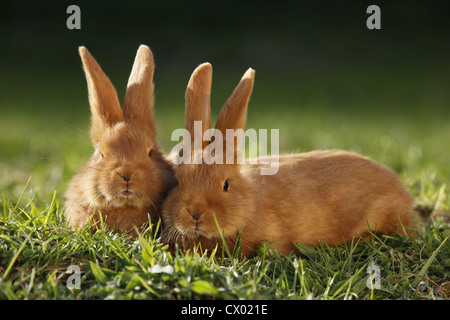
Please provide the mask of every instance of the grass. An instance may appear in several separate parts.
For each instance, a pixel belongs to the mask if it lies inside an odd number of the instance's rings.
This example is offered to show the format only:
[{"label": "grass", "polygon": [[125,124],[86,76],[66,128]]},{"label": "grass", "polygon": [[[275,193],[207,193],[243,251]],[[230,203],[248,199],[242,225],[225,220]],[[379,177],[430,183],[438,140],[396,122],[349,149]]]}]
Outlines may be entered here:
[{"label": "grass", "polygon": [[[450,130],[445,102],[449,95],[427,79],[409,82],[411,91],[400,93],[387,90],[405,79],[393,77],[378,90],[373,83],[356,80],[349,89],[331,75],[327,78],[305,74],[308,81],[298,80],[298,87],[276,87],[266,78],[257,82],[249,109],[248,128],[280,128],[280,152],[299,152],[314,149],[337,148],[357,151],[393,168],[414,196],[427,221],[424,232],[416,239],[407,239],[396,236],[374,235],[373,239],[336,246],[304,247],[298,244],[302,256],[281,257],[262,246],[254,257],[244,260],[218,251],[209,257],[196,254],[168,253],[162,243],[149,234],[133,239],[104,229],[94,233],[88,230],[70,231],[64,219],[64,193],[67,183],[91,152],[88,130],[89,111],[83,95],[86,89],[80,71],[78,84],[56,80],[24,96],[9,89],[0,106],[7,115],[0,120],[0,299],[307,299],[341,300],[346,299],[448,299],[450,294],[450,232],[449,217],[450,203],[448,187],[450,180]],[[170,152],[170,131],[183,125],[183,99],[184,83],[170,83],[161,78],[157,86],[157,109],[158,131],[164,150]],[[223,82],[218,78],[213,93],[214,115],[232,88],[228,80]],[[367,285],[372,265],[380,269],[380,288],[371,290]],[[76,266],[80,272],[80,288],[69,287],[75,273],[67,273],[69,266]],[[44,87],[53,86],[56,96],[47,97]],[[22,78],[25,87],[36,81]],[[320,82],[323,94],[319,93],[317,87]],[[427,94],[427,87],[435,90]],[[292,79],[285,79],[292,86]]]},{"label": "grass", "polygon": [[[217,252],[211,256],[176,252],[173,256],[165,250],[165,246],[149,234],[133,239],[104,229],[93,233],[88,230],[69,231],[64,220],[62,207],[54,197],[46,208],[38,208],[32,200],[23,207],[11,204],[4,206],[1,212],[0,261],[0,298],[5,299],[333,299],[449,299],[450,242],[448,229],[445,233],[435,225],[430,224],[420,238],[414,240],[393,236],[375,235],[374,240],[354,242],[339,246],[310,248],[298,244],[302,256],[281,257],[262,246],[254,258],[244,259]],[[380,271],[381,288],[370,290],[367,285],[368,275],[367,270],[370,265],[376,265]],[[67,287],[73,272],[66,273],[70,265],[78,267],[80,271],[80,288]]]}]

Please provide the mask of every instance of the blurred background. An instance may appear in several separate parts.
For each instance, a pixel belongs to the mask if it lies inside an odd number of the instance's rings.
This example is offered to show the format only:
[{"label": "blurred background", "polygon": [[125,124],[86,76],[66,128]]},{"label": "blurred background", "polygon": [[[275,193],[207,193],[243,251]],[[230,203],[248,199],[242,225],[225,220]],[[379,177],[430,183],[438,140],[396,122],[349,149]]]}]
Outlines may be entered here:
[{"label": "blurred background", "polygon": [[[433,205],[440,201],[448,208],[447,185],[450,180],[450,8],[444,1],[238,1],[174,1],[11,1],[0,5],[0,189],[3,199],[18,199],[31,175],[28,191],[35,198],[48,202],[55,190],[61,200],[68,181],[92,152],[89,136],[89,112],[86,83],[77,49],[81,45],[86,46],[98,61],[117,89],[120,101],[124,99],[125,87],[138,45],[147,44],[155,55],[156,118],[160,143],[167,153],[177,143],[170,140],[171,131],[184,126],[184,91],[190,75],[198,64],[209,61],[213,66],[212,112],[214,121],[221,107],[249,66],[256,70],[255,86],[250,103],[247,128],[280,129],[280,151],[284,153],[333,148],[340,148],[359,152],[393,168],[402,178],[418,200]],[[74,3],[81,8],[81,30],[68,30],[66,8]],[[366,9],[373,3],[381,8],[381,30],[368,30]]]}]

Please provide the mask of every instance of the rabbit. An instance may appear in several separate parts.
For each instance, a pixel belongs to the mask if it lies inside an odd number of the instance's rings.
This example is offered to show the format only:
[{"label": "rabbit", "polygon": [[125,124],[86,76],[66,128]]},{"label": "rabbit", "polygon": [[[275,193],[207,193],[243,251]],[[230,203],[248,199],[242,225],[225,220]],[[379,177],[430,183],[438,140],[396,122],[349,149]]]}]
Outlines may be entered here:
[{"label": "rabbit", "polygon": [[132,236],[136,236],[148,226],[149,218],[153,225],[158,222],[162,200],[175,182],[173,165],[163,154],[158,144],[153,112],[154,102],[154,87],[153,80],[154,66],[153,55],[149,47],[142,45],[138,49],[128,82],[122,111],[115,88],[96,61],[85,47],[78,47],[86,77],[91,114],[91,138],[95,151],[89,160],[72,179],[65,194],[65,216],[73,230],[88,224],[97,228],[102,221],[108,229],[114,227],[117,232],[124,231]]},{"label": "rabbit", "polygon": [[[354,153],[337,150],[326,150],[279,156],[278,173],[271,175],[260,175],[260,169],[267,164],[246,162],[242,164],[229,162],[207,164],[181,163],[176,166],[177,185],[169,193],[163,205],[162,216],[163,227],[162,238],[173,250],[177,245],[184,250],[198,248],[211,251],[217,246],[232,249],[239,243],[241,255],[248,257],[264,242],[284,256],[299,252],[294,242],[308,246],[342,244],[355,238],[368,237],[374,232],[391,233],[395,231],[403,235],[413,235],[417,217],[413,207],[414,200],[393,171],[367,158]],[[211,127],[210,110],[210,95],[212,76],[212,66],[207,63],[201,65],[193,72],[186,90],[186,129],[193,137],[193,123],[201,120],[202,135]],[[223,147],[231,145],[237,155],[240,140],[226,141],[225,129],[243,129],[246,121],[247,107],[254,82],[254,70],[248,69],[220,112],[215,128],[223,133]],[[191,148],[192,154],[204,151],[209,143],[203,143],[199,149]]]}]

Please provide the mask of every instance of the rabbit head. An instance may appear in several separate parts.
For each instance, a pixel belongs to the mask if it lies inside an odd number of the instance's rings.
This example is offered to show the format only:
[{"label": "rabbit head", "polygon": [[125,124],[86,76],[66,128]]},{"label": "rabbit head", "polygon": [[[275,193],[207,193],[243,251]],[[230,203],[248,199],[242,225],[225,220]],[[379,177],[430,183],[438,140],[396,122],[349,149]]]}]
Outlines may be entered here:
[{"label": "rabbit head", "polygon": [[[251,68],[246,72],[221,111],[212,135],[209,135],[211,126],[210,111],[210,98],[212,75],[212,68],[210,64],[206,63],[199,66],[191,76],[186,92],[186,121],[185,126],[191,137],[190,143],[191,163],[180,163],[176,168],[176,176],[178,184],[167,197],[163,209],[164,234],[168,242],[177,242],[179,238],[192,239],[202,238],[209,239],[219,239],[222,231],[225,237],[233,236],[250,220],[253,209],[252,184],[243,173],[244,167],[237,162],[239,142],[242,136],[238,134],[227,141],[226,129],[243,129],[245,125],[248,101],[253,87],[254,72]],[[201,122],[202,136],[206,138],[201,145],[194,143],[194,122]],[[215,156],[219,161],[208,163],[202,160],[200,164],[192,163],[197,156],[207,156],[207,154]],[[217,131],[222,133],[222,141],[208,152],[207,148],[217,141]],[[227,147],[233,150],[231,158],[226,151]]]}]

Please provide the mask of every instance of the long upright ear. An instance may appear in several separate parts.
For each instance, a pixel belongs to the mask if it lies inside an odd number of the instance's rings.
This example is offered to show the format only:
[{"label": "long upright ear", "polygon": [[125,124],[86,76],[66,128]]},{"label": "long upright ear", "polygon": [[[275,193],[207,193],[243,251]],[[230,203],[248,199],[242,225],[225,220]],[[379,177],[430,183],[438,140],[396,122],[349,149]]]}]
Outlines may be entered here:
[{"label": "long upright ear", "polygon": [[102,134],[105,129],[112,126],[123,119],[123,115],[115,88],[107,76],[106,76],[97,62],[84,46],[79,47],[79,52],[83,65],[87,81],[90,107],[92,116],[91,135],[94,145],[97,144]]},{"label": "long upright ear", "polygon": [[[240,145],[242,138],[242,134],[238,133],[239,129],[243,132],[246,123],[248,103],[253,88],[255,72],[250,67],[245,73],[229,98],[221,110],[215,128],[221,131],[223,137],[224,147],[226,144],[227,149],[231,147],[235,152],[234,154],[236,158],[238,148]],[[227,141],[226,129],[231,129],[236,131],[232,141]]]},{"label": "long upright ear", "polygon": [[131,121],[142,124],[147,133],[156,141],[156,131],[153,114],[154,100],[154,86],[153,82],[154,66],[154,62],[153,55],[149,47],[142,45],[138,49],[130,76],[128,81],[124,103],[124,117],[125,121]]},{"label": "long upright ear", "polygon": [[[194,146],[194,125],[196,121],[201,123],[201,132],[197,130],[196,135],[201,135],[202,139],[205,131],[211,129],[211,118],[210,101],[212,78],[212,66],[208,63],[203,63],[196,68],[191,76],[187,87],[185,96],[186,104],[186,118],[185,127],[189,132],[191,136],[191,145]],[[202,140],[202,148],[205,147],[208,142]]]}]

